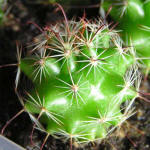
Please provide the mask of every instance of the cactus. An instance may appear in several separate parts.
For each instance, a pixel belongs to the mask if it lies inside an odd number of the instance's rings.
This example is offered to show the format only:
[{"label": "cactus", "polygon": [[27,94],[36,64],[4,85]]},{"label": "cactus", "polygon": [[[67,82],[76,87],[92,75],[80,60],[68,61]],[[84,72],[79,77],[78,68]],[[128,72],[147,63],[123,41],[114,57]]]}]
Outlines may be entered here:
[{"label": "cactus", "polygon": [[[49,135],[66,140],[70,140],[70,146],[74,143],[72,142],[85,143],[93,141],[98,141],[105,138],[112,133],[115,129],[120,127],[124,121],[134,114],[135,114],[134,108],[132,106],[136,97],[140,97],[149,102],[147,99],[142,97],[142,94],[139,90],[141,80],[141,76],[138,69],[138,61],[133,47],[123,47],[123,43],[117,31],[112,28],[100,19],[92,21],[89,21],[82,18],[80,21],[76,21],[72,20],[68,21],[63,10],[62,11],[65,17],[65,21],[53,26],[48,26],[43,29],[39,28],[42,33],[36,38],[35,43],[31,45],[32,49],[29,54],[22,59],[18,49],[18,63],[14,65],[18,65],[18,70],[16,78],[16,86],[15,90],[20,101],[23,107],[24,108],[8,121],[1,131],[2,135],[8,124],[23,112],[27,112],[34,123],[31,135],[31,140],[35,128],[41,130],[47,134],[41,147],[42,149]],[[24,97],[20,96],[18,88],[18,83],[23,83],[19,80],[20,72],[22,72],[32,81],[34,88],[26,91]],[[62,8],[58,3],[58,7]]]},{"label": "cactus", "polygon": [[[128,47],[126,48],[122,47],[122,41],[115,30],[109,29],[108,25],[99,20],[91,22],[82,19],[78,22],[74,21],[67,21],[54,26],[46,27],[42,34],[38,38],[38,42],[33,46],[35,46],[31,52],[31,54],[20,60],[19,67],[22,72],[33,82],[35,88],[28,92],[27,93],[24,107],[27,112],[38,118],[32,117],[39,129],[45,132],[49,135],[52,135],[60,137],[64,139],[70,139],[80,143],[85,142],[93,141],[105,138],[117,127],[119,126],[135,112],[131,108],[135,98],[139,96],[140,76],[133,53],[134,52],[133,47]],[[45,128],[42,127],[43,124]]]},{"label": "cactus", "polygon": [[101,12],[105,12],[102,10],[108,10],[112,5],[112,9],[110,13],[110,14],[114,20],[119,22],[118,26],[119,27],[117,28],[122,30],[122,36],[124,40],[129,46],[133,46],[135,47],[137,52],[136,53],[137,57],[140,57],[141,61],[140,66],[142,66],[146,75],[147,76],[150,70],[150,54],[149,50],[150,41],[149,43],[150,33],[150,27],[149,29],[150,23],[149,18],[150,14],[149,11],[150,5],[150,1],[148,0],[118,0],[120,1],[103,0],[101,4]]}]

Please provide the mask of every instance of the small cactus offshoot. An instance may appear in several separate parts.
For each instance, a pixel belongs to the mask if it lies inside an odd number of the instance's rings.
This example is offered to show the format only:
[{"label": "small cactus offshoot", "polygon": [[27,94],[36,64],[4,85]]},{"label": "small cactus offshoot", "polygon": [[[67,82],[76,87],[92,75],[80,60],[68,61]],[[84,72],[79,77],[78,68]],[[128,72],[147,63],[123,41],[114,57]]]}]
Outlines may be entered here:
[{"label": "small cactus offshoot", "polygon": [[117,28],[122,30],[122,36],[124,40],[128,45],[129,46],[134,46],[136,49],[136,54],[140,59],[140,67],[144,68],[144,73],[145,71],[146,77],[149,73],[150,69],[150,48],[149,50],[150,44],[149,40],[150,36],[150,23],[149,19],[150,15],[149,8],[150,10],[150,1],[148,0],[113,0],[115,1],[109,0],[103,0],[101,4],[101,12],[107,11],[109,8],[113,8],[112,9],[110,12],[110,14],[114,20],[119,22],[118,26],[119,27]]}]

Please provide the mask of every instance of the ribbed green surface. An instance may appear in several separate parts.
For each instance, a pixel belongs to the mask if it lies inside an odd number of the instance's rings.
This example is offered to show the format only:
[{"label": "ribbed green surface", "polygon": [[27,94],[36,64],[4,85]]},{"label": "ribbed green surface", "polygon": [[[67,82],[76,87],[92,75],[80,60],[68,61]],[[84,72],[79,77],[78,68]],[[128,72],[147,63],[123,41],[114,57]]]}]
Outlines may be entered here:
[{"label": "ribbed green surface", "polygon": [[136,52],[136,56],[140,58],[140,66],[143,66],[145,63],[145,68],[148,70],[146,71],[150,70],[150,24],[150,18],[149,20],[150,14],[150,1],[148,0],[118,0],[120,1],[114,0],[115,1],[109,0],[104,0],[104,3],[102,4],[102,8],[106,10],[108,10],[109,7],[112,6],[112,10],[110,13],[110,14],[114,20],[119,22],[118,29],[120,29],[122,30],[122,34],[121,34],[126,44],[127,42],[129,46],[135,46]]},{"label": "ribbed green surface", "polygon": [[[67,138],[73,138],[78,141],[82,142],[87,141],[92,141],[98,139],[104,138],[111,132],[110,127],[115,127],[122,123],[127,118],[131,115],[130,108],[130,104],[134,102],[131,100],[137,96],[135,83],[139,77],[138,74],[138,70],[134,67],[135,61],[131,53],[130,48],[123,48],[121,40],[117,33],[115,31],[109,30],[108,26],[103,24],[101,20],[98,20],[91,23],[86,21],[81,20],[80,22],[70,21],[67,28],[67,24],[63,23],[46,30],[45,35],[39,37],[40,39],[40,43],[32,54],[22,59],[20,65],[21,70],[33,81],[35,88],[27,94],[26,109],[33,114],[40,114],[40,123],[46,126],[46,131],[52,135],[59,134]],[[126,103],[122,111],[120,107],[125,101]],[[129,72],[126,71],[132,67]],[[127,100],[130,102],[127,104]]]}]

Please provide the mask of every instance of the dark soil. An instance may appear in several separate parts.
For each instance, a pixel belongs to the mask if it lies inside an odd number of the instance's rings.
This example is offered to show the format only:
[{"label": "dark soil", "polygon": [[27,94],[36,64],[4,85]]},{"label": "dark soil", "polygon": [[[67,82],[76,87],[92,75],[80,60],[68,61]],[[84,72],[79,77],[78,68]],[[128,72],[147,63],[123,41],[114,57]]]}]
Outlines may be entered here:
[{"label": "dark soil", "polygon": [[[6,8],[11,8],[4,23],[0,28],[0,65],[8,64],[17,63],[16,56],[16,41],[22,44],[23,50],[23,54],[25,54],[27,45],[32,42],[33,38],[41,32],[33,25],[27,22],[31,21],[37,24],[41,27],[43,27],[49,24],[54,24],[58,21],[63,19],[62,13],[60,11],[56,12],[56,7],[51,5],[35,3],[37,2],[35,0],[31,1],[19,0],[9,0]],[[81,150],[145,150],[150,150],[150,103],[147,103],[142,100],[137,99],[135,103],[135,109],[138,112],[132,117],[121,127],[119,131],[115,131],[109,138],[103,141],[99,144],[94,143],[90,143],[82,148],[77,148],[77,145],[72,149]],[[16,73],[17,67],[16,66],[12,67],[8,67],[0,68],[0,130],[9,119],[22,109],[20,102],[19,102],[14,90]],[[38,150],[42,143],[45,136],[46,135],[38,131],[34,131],[33,141],[37,146],[32,146],[30,142],[30,136],[33,125],[27,113],[23,113],[12,122],[7,128],[4,135],[18,144],[19,144],[28,150]],[[82,17],[85,12],[87,18],[91,19],[98,15],[98,8],[76,8],[70,9],[66,8],[67,14],[69,19],[76,15],[76,18]],[[69,142],[65,143],[50,136],[43,150],[69,150],[70,148]],[[142,90],[145,92],[150,92],[148,79],[143,85]],[[23,75],[21,80],[26,81],[26,79]],[[21,88],[23,89],[25,85],[21,84]]]}]

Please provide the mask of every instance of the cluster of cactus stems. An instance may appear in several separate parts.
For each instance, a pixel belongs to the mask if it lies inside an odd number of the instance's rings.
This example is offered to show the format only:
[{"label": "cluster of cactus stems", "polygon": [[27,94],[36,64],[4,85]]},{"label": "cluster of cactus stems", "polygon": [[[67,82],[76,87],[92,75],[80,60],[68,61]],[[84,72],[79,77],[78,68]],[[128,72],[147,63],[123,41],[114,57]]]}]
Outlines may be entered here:
[{"label": "cluster of cactus stems", "polygon": [[150,67],[150,41],[149,43],[150,35],[150,19],[149,21],[150,14],[150,10],[149,12],[150,6],[150,0],[103,0],[101,4],[101,12],[105,12],[103,10],[107,11],[109,8],[113,8],[112,9],[110,12],[111,17],[116,21],[119,22],[118,26],[119,27],[117,28],[122,30],[122,36],[124,40],[128,46],[134,46],[136,49],[136,55],[142,60],[143,60],[141,64],[140,62],[140,66],[142,66],[142,68],[145,68],[144,71],[147,77],[148,73],[149,75]]},{"label": "cluster of cactus stems", "polygon": [[26,91],[26,96],[23,98],[17,93],[23,107],[24,108],[3,127],[2,134],[8,124],[17,116],[23,112],[26,111],[34,122],[32,133],[33,134],[35,128],[45,132],[47,135],[44,144],[49,135],[51,135],[66,140],[70,139],[71,142],[86,143],[92,141],[100,140],[106,138],[107,135],[111,134],[113,130],[120,127],[124,121],[135,113],[132,105],[136,97],[142,97],[139,89],[141,81],[141,76],[138,69],[138,65],[141,59],[137,58],[136,52],[133,47],[124,47],[123,42],[117,32],[100,19],[92,21],[89,21],[83,18],[79,21],[72,20],[68,21],[65,15],[65,21],[56,25],[45,27],[41,34],[37,38],[37,42],[32,45],[34,47],[31,51],[25,58],[21,58],[19,53],[18,73],[16,79],[16,90],[17,92],[20,70],[32,81],[34,88],[29,91]]}]

